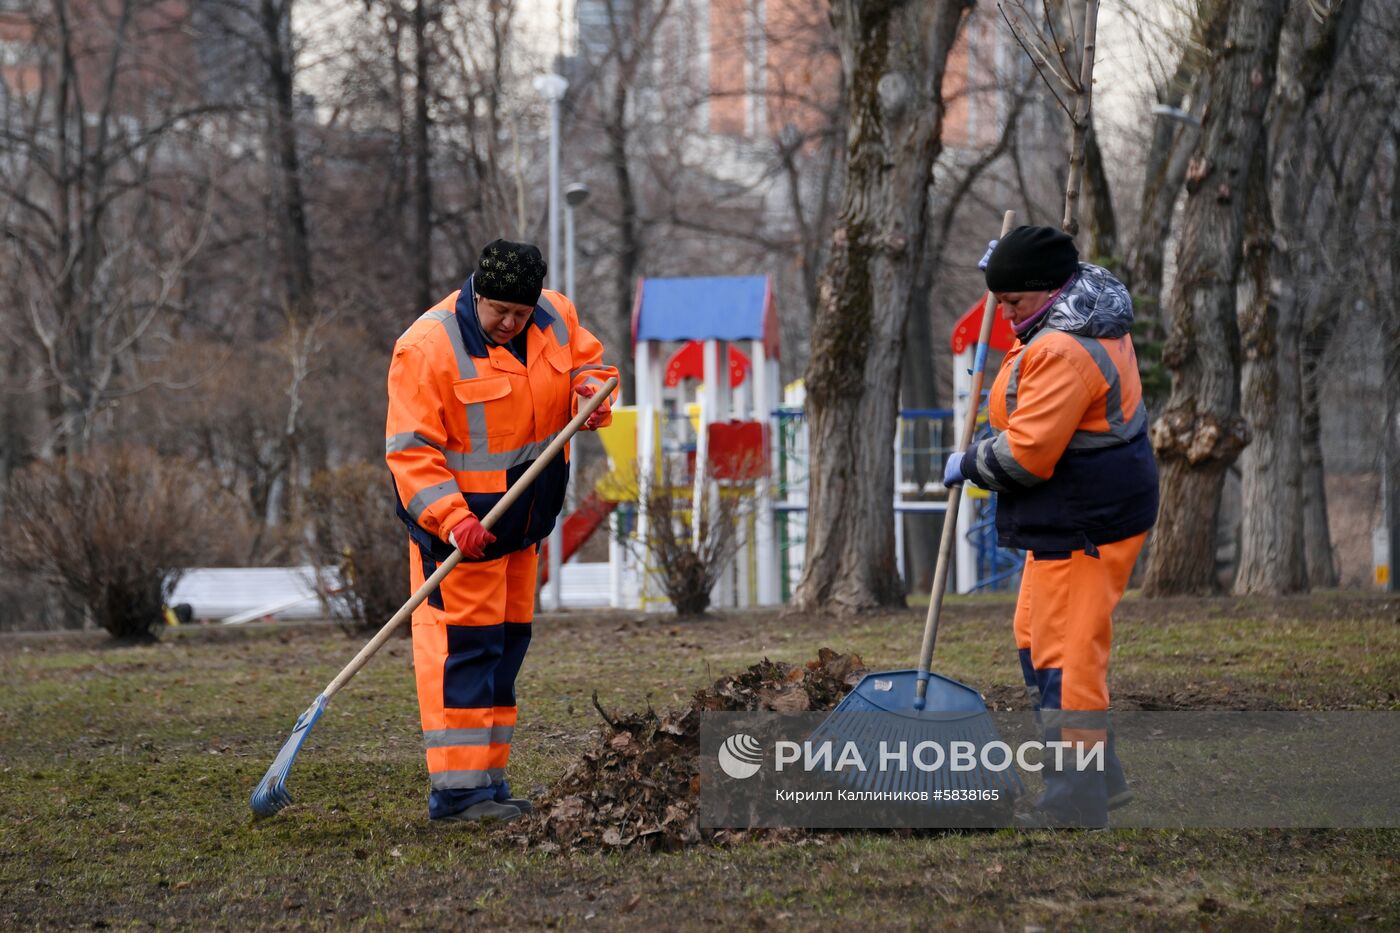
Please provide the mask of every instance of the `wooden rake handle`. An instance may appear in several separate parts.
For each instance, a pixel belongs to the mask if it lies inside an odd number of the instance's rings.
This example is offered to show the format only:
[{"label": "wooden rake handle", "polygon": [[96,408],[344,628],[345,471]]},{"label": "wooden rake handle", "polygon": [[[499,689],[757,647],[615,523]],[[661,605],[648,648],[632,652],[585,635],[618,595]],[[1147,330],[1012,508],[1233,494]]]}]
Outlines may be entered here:
[{"label": "wooden rake handle", "polygon": [[[483,527],[490,529],[536,479],[543,470],[581,428],[584,423],[609,397],[618,384],[618,377],[612,377],[590,398],[584,399],[579,411],[517,481],[504,493],[502,497],[481,521]],[[462,559],[462,551],[454,548],[453,552],[328,685],[322,694],[328,699],[347,683],[384,644],[397,628],[440,584],[447,575]]]},{"label": "wooden rake handle", "polygon": [[[930,669],[956,532],[957,518],[963,491],[961,484],[949,489],[935,573],[931,591],[918,670],[921,676],[927,674]],[[966,452],[971,444],[975,431],[985,370],[986,356],[997,303],[993,294],[989,291],[985,294],[983,311],[973,370],[972,389],[967,403],[968,409],[960,442],[959,450]],[[1005,211],[1000,235],[1003,239],[1013,228],[1015,215],[1013,211]],[[927,678],[920,676],[916,689],[916,696],[921,701],[927,689]]]}]

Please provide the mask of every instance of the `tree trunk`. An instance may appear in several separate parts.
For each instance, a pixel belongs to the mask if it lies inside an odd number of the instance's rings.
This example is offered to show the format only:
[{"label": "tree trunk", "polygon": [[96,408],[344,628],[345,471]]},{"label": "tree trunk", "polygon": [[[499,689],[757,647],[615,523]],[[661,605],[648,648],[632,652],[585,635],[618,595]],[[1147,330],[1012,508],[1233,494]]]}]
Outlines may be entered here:
[{"label": "tree trunk", "polygon": [[[1322,285],[1308,290],[1309,301],[1302,306],[1302,450],[1305,550],[1311,587],[1336,587],[1340,578],[1331,541],[1325,482],[1325,467],[1321,442],[1321,382],[1325,375],[1324,360],[1339,322],[1359,293],[1347,278],[1356,272],[1353,263],[1343,262],[1333,267],[1322,263],[1304,264],[1298,275],[1303,282],[1313,278],[1314,267]],[[1331,161],[1328,176],[1334,180],[1335,197],[1320,225],[1320,241],[1327,244],[1352,244],[1359,235],[1358,220],[1380,145],[1387,131],[1386,122],[1364,117],[1353,127],[1338,123],[1331,134],[1339,141],[1337,154],[1324,153]],[[1377,87],[1369,81],[1361,85],[1363,93],[1373,94]],[[1368,97],[1369,107],[1379,104],[1380,97]]]},{"label": "tree trunk", "polygon": [[1305,363],[1303,379],[1303,396],[1301,438],[1302,494],[1305,552],[1309,588],[1331,588],[1337,586],[1339,579],[1331,542],[1325,483],[1325,467],[1321,447],[1318,369],[1321,354],[1314,354]]},{"label": "tree trunk", "polygon": [[1061,228],[1073,238],[1079,233],[1079,199],[1086,158],[1086,146],[1092,130],[1092,107],[1093,73],[1096,48],[1096,32],[1099,4],[1098,0],[1069,3],[1068,15],[1078,18],[1079,30],[1076,34],[1076,24],[1071,24],[1068,35],[1082,37],[1082,45],[1071,54],[1071,61],[1078,70],[1071,127],[1069,169],[1065,191],[1065,202]]},{"label": "tree trunk", "polygon": [[1304,590],[1307,584],[1302,532],[1301,461],[1299,454],[1299,398],[1295,390],[1298,375],[1296,302],[1277,300],[1283,282],[1290,280],[1287,253],[1273,248],[1275,229],[1269,194],[1269,157],[1262,145],[1257,149],[1248,189],[1242,275],[1239,291],[1239,318],[1244,359],[1241,378],[1243,409],[1248,415],[1252,440],[1241,456],[1242,478],[1241,501],[1242,513],[1241,546],[1234,588],[1235,593],[1285,594]]},{"label": "tree trunk", "polygon": [[1400,561],[1400,329],[1392,321],[1386,344],[1388,354],[1385,365],[1385,427],[1383,459],[1383,487],[1382,520],[1386,529],[1389,554],[1388,565],[1388,577],[1384,585],[1388,592],[1400,592],[1400,584],[1397,580],[1396,568]]},{"label": "tree trunk", "polygon": [[[907,324],[901,382],[900,402],[906,408],[934,408],[938,403],[933,349],[932,264],[923,262],[910,297],[912,305]],[[927,592],[931,585],[936,557],[936,535],[932,534],[927,514],[909,513],[895,518],[904,522],[904,540],[907,546],[906,579],[908,592]],[[914,436],[906,441],[913,448],[927,451],[932,445],[929,419],[919,418],[906,424]],[[927,481],[934,479],[925,468],[926,458],[915,457],[913,473],[904,477],[905,481],[915,483],[921,490]]]},{"label": "tree trunk", "polygon": [[[1389,557],[1389,578],[1387,588],[1390,592],[1400,592],[1396,569],[1400,562],[1400,155],[1392,159],[1392,176],[1390,190],[1390,231],[1389,252],[1390,294],[1376,303],[1383,333],[1383,381],[1385,399],[1386,425],[1384,439],[1383,470],[1384,494],[1383,519],[1388,529]],[[1400,132],[1392,132],[1392,151],[1400,154]]]},{"label": "tree trunk", "polygon": [[[625,340],[630,333],[631,319],[642,258],[642,248],[638,200],[632,177],[630,135],[627,119],[630,76],[620,63],[607,114],[606,134],[618,200],[618,241],[616,245],[616,306],[612,331],[618,340]],[[630,354],[622,354],[614,361],[618,364],[620,382],[626,400],[636,400],[634,364]]]},{"label": "tree trunk", "polygon": [[302,319],[309,313],[314,289],[305,199],[302,184],[295,119],[295,64],[290,32],[292,0],[261,0],[260,9],[267,68],[268,117],[277,205],[281,218],[279,222],[285,297],[289,314]]},{"label": "tree trunk", "polygon": [[1316,135],[1307,116],[1327,85],[1358,12],[1361,0],[1350,0],[1318,24],[1308,7],[1297,6],[1289,13],[1280,37],[1279,64],[1266,145],[1259,148],[1251,181],[1244,252],[1246,273],[1240,288],[1240,316],[1245,358],[1242,375],[1243,407],[1248,413],[1253,440],[1243,454],[1242,545],[1235,592],[1280,594],[1301,591],[1308,585],[1302,508],[1300,310],[1291,250],[1304,239],[1302,195],[1299,189],[1302,155]]},{"label": "tree trunk", "polygon": [[[20,467],[31,454],[29,438],[27,405],[23,404],[21,393],[12,389],[0,393],[0,527],[4,527],[6,495],[11,474]],[[3,348],[4,372],[16,377],[23,373],[28,379],[29,371],[20,344],[14,341]]]},{"label": "tree trunk", "polygon": [[[1127,263],[1127,283],[1132,290],[1137,316],[1155,323],[1147,336],[1160,341],[1170,323],[1163,316],[1162,295],[1165,250],[1171,236],[1176,204],[1190,160],[1200,135],[1198,125],[1166,113],[1155,116],[1153,133],[1145,164],[1145,174],[1139,212],[1138,232],[1133,241]],[[1201,67],[1190,47],[1184,50],[1171,79],[1158,90],[1158,103],[1175,110],[1183,103],[1188,89],[1191,93],[1194,119],[1199,120],[1208,91],[1209,69]],[[1198,0],[1194,44],[1212,50],[1221,45],[1229,5],[1219,0]]]},{"label": "tree trunk", "polygon": [[1116,266],[1121,258],[1119,236],[1109,180],[1103,162],[1103,155],[1099,147],[1091,116],[1085,142],[1085,184],[1084,197],[1088,221],[1087,256],[1091,262],[1106,263]]},{"label": "tree trunk", "polygon": [[1225,45],[1212,64],[1211,90],[1199,146],[1187,174],[1187,194],[1176,281],[1170,301],[1172,332],[1163,357],[1173,376],[1168,408],[1152,428],[1152,443],[1161,466],[1162,506],[1143,590],[1150,596],[1215,592],[1214,553],[1218,506],[1224,473],[1248,441],[1248,428],[1240,414],[1239,376],[1240,354],[1235,292],[1241,249],[1245,188],[1271,90],[1285,0],[1253,0],[1232,4]]},{"label": "tree trunk", "polygon": [[427,35],[430,13],[427,7],[428,0],[416,0],[413,12],[413,25],[415,48],[415,80],[413,138],[414,184],[414,242],[415,254],[413,258],[415,295],[415,309],[426,309],[435,302],[432,285],[432,190],[429,130],[430,72],[429,45]]},{"label": "tree trunk", "polygon": [[[949,358],[936,348],[933,321],[934,272],[942,266],[959,208],[972,193],[982,175],[1014,147],[1020,118],[1031,95],[1024,87],[1013,96],[997,144],[982,152],[950,188],[933,199],[929,224],[931,229],[914,281],[902,366],[901,403],[906,407],[934,408],[938,405],[936,372]],[[906,576],[909,592],[927,592],[931,586],[936,559],[938,535],[932,531],[927,514],[912,513],[903,517],[907,550]],[[913,446],[923,450],[931,447],[931,431],[926,419],[915,420]],[[925,459],[916,459],[914,475],[904,477],[922,487],[926,481],[941,479],[941,472],[934,474],[924,468]],[[996,232],[988,229],[988,238]]]},{"label": "tree trunk", "polygon": [[809,441],[812,453],[806,563],[793,601],[796,609],[846,612],[904,603],[893,549],[892,448],[904,337],[911,290],[927,234],[929,183],[935,158],[941,148],[942,82],[947,60],[966,6],[958,0],[889,0],[879,3],[833,0],[832,17],[850,97],[845,189],[823,282],[807,374]]}]

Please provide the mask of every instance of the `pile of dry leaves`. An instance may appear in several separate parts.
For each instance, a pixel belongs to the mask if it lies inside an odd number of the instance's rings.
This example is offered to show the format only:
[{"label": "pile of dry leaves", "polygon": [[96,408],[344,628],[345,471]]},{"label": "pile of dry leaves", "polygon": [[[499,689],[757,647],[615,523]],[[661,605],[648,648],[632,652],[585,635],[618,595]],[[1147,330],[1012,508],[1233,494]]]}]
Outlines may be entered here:
[{"label": "pile of dry leaves", "polygon": [[709,711],[742,712],[765,710],[789,712],[832,710],[866,671],[860,658],[822,647],[817,658],[803,666],[765,660],[736,675],[720,679],[709,689],[698,691],[688,707],[659,716],[654,711],[611,718],[596,742],[550,791],[520,835],[514,823],[509,829],[520,842],[545,850],[639,846],[656,849],[672,849],[702,841],[706,835],[698,827],[700,713]]}]

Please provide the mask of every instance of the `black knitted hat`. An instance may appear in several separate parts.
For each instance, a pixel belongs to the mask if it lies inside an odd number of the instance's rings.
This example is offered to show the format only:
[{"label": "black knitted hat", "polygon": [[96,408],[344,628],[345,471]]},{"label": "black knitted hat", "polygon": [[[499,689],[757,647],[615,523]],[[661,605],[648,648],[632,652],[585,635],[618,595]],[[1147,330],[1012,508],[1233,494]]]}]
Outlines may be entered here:
[{"label": "black knitted hat", "polygon": [[498,239],[488,244],[482,251],[474,277],[474,287],[477,294],[483,297],[508,303],[534,306],[538,301],[548,266],[535,245]]},{"label": "black knitted hat", "polygon": [[1072,238],[1056,228],[1024,225],[1016,228],[999,241],[985,269],[987,288],[994,293],[1052,290],[1063,286],[1078,270],[1079,254]]}]

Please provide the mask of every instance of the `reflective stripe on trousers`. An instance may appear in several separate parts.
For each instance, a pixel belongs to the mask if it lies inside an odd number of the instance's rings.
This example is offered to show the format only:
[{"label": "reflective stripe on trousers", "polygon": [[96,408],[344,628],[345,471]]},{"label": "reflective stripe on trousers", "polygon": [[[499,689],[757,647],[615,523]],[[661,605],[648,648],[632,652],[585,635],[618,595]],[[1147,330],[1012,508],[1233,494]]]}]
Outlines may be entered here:
[{"label": "reflective stripe on trousers", "polygon": [[[413,614],[414,665],[431,790],[429,797],[429,817],[447,816],[486,799],[503,799],[509,795],[506,773],[517,720],[515,681],[530,641],[537,559],[536,548],[532,546],[493,561],[461,563],[442,581],[440,609],[422,603]],[[421,551],[414,545],[410,549],[411,585],[416,589],[425,578]]]}]

